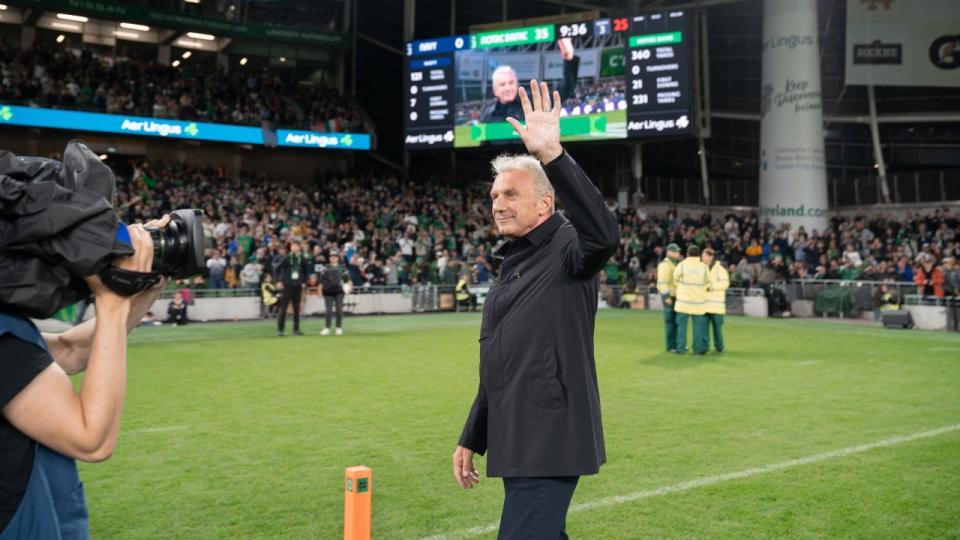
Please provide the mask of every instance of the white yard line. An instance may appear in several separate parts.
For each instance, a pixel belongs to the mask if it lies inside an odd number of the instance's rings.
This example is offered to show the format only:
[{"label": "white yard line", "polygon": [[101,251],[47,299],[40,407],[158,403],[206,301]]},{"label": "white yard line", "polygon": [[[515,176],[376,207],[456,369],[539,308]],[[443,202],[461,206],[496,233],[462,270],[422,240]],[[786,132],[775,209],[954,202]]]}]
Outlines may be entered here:
[{"label": "white yard line", "polygon": [[171,426],[148,428],[143,428],[123,431],[121,429],[121,435],[147,434],[154,433],[161,433],[183,431],[188,430],[190,426],[184,425],[175,425]]},{"label": "white yard line", "polygon": [[[881,448],[889,447],[922,439],[930,438],[960,430],[960,424],[953,424],[936,429],[903,436],[894,437],[874,442],[816,454],[800,458],[734,472],[700,478],[650,490],[603,498],[571,506],[568,513],[575,513],[620,505],[637,501],[690,490],[791,468],[830,460]],[[498,530],[498,522],[488,525],[466,529],[449,534],[432,536],[424,540],[451,540],[492,533]]]}]

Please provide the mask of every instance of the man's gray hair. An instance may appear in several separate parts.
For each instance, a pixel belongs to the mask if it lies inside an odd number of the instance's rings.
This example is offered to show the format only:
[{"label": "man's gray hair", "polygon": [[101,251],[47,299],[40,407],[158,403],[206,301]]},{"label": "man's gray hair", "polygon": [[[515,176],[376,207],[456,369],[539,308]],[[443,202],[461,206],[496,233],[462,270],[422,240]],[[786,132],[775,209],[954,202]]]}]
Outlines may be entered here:
[{"label": "man's gray hair", "polygon": [[[540,199],[549,194],[555,203],[556,198],[555,191],[552,185],[538,160],[532,156],[521,154],[501,154],[491,161],[492,171],[495,177],[507,171],[527,171],[534,182],[535,195]],[[552,203],[551,211],[555,210]]]},{"label": "man's gray hair", "polygon": [[491,81],[498,75],[508,73],[512,74],[514,78],[517,78],[517,75],[515,71],[511,66],[507,65],[500,65],[495,69],[491,75]]}]

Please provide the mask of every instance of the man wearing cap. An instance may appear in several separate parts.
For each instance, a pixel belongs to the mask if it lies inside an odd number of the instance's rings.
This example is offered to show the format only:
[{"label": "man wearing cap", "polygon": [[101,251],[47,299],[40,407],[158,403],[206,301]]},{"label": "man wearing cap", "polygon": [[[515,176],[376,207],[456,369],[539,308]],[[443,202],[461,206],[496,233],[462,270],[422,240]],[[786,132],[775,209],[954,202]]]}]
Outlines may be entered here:
[{"label": "man wearing cap", "polygon": [[678,262],[681,258],[680,247],[674,243],[670,243],[666,249],[666,258],[657,266],[657,289],[662,299],[665,336],[665,345],[667,352],[675,352],[677,341],[677,328],[676,313],[674,307],[676,300],[676,287],[673,276]]},{"label": "man wearing cap", "polygon": [[710,334],[712,331],[715,350],[723,353],[724,347],[722,329],[725,313],[726,291],[729,287],[729,274],[722,264],[716,260],[714,251],[710,248],[706,248],[703,252],[702,260],[708,267],[709,289],[707,295],[706,314],[705,314],[707,330],[705,337],[707,349],[709,349]]},{"label": "man wearing cap", "polygon": [[687,334],[687,324],[689,319],[693,319],[693,341],[692,346],[694,354],[706,354],[708,347],[706,321],[704,317],[707,300],[707,292],[709,281],[709,269],[700,259],[700,249],[695,245],[690,245],[687,250],[687,257],[676,266],[673,277],[676,287],[676,298],[675,309],[677,313],[677,330],[676,353],[681,354],[686,354]]}]

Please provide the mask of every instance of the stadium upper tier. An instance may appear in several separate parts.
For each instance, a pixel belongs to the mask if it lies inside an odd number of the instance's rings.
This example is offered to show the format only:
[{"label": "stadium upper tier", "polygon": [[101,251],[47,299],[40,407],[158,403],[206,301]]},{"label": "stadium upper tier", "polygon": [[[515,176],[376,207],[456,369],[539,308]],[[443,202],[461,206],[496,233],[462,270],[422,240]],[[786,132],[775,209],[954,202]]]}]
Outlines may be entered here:
[{"label": "stadium upper tier", "polygon": [[[357,175],[323,180],[318,189],[304,189],[260,175],[242,174],[239,180],[223,178],[224,172],[155,163],[139,164],[119,176],[118,205],[126,222],[152,218],[174,208],[201,207],[207,214],[206,226],[212,249],[219,249],[237,277],[249,263],[268,271],[280,246],[291,240],[306,243],[307,252],[324,260],[333,249],[345,253],[356,285],[373,284],[454,283],[459,272],[469,272],[478,284],[492,279],[493,252],[502,240],[492,227],[486,183],[479,182],[465,188],[401,182],[390,175]],[[810,278],[907,282],[928,279],[939,282],[929,295],[957,294],[960,289],[960,274],[956,262],[960,254],[960,211],[939,210],[899,217],[883,214],[834,218],[825,231],[769,225],[754,215],[729,215],[722,218],[675,214],[655,215],[617,210],[623,242],[605,269],[604,279],[607,285],[655,283],[655,268],[668,244],[711,246],[730,269],[734,287],[762,286],[776,281]]]},{"label": "stadium upper tier", "polygon": [[69,50],[38,45],[26,50],[6,45],[0,46],[0,101],[53,108],[89,110],[104,113],[235,124],[258,125],[267,122],[279,126],[322,132],[367,132],[358,104],[332,89],[300,84],[286,72],[278,70],[232,71],[228,74],[218,67],[187,63],[180,67],[167,66],[154,61],[100,57],[89,50]]},{"label": "stadium upper tier", "polygon": [[187,14],[238,22],[254,22],[267,25],[319,29],[331,31],[338,31],[344,16],[344,8],[342,3],[317,1],[311,2],[279,2],[275,0],[223,0],[216,2],[184,2],[180,0],[127,0],[128,3],[140,6],[177,12],[181,11]]}]

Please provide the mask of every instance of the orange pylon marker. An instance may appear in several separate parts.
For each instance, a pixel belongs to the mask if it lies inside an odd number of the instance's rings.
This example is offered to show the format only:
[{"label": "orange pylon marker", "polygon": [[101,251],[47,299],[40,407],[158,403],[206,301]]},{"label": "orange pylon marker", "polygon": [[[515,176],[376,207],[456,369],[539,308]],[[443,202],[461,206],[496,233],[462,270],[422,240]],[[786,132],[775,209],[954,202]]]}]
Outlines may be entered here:
[{"label": "orange pylon marker", "polygon": [[344,540],[371,540],[372,481],[372,470],[368,467],[362,466],[348,467],[345,471],[344,527]]}]

